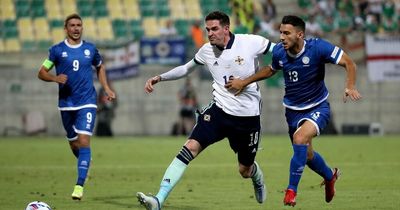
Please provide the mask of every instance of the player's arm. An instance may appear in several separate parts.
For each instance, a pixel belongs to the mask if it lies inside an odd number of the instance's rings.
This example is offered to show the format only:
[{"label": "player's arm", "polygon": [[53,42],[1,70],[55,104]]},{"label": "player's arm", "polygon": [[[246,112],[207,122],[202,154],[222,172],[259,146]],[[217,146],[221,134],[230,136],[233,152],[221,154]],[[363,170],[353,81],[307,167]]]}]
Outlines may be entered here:
[{"label": "player's arm", "polygon": [[96,67],[97,72],[97,76],[101,85],[104,89],[107,95],[107,99],[109,100],[113,100],[117,97],[116,96],[115,92],[111,90],[108,83],[106,73],[105,66],[104,64],[100,64],[100,65]]},{"label": "player's arm", "polygon": [[361,95],[358,91],[355,86],[356,80],[356,65],[352,59],[344,52],[338,64],[339,65],[344,67],[346,71],[346,84],[343,96],[343,101],[345,102],[347,101],[347,97],[351,97],[349,98],[354,101],[361,99]]},{"label": "player's arm", "polygon": [[54,65],[50,60],[46,59],[43,63],[39,70],[38,74],[38,78],[44,81],[49,82],[56,82],[61,84],[65,84],[68,78],[67,79],[67,75],[63,74],[56,75],[49,73],[49,72]]},{"label": "player's arm", "polygon": [[196,68],[192,68],[197,65],[195,61],[192,59],[187,63],[183,65],[174,68],[160,75],[158,75],[148,79],[145,84],[145,88],[144,88],[146,93],[150,93],[154,91],[154,85],[161,81],[177,80],[191,73]]},{"label": "player's arm", "polygon": [[235,96],[236,95],[240,94],[246,86],[254,82],[260,81],[261,80],[266,79],[272,76],[277,72],[271,69],[273,68],[270,66],[264,66],[258,71],[256,73],[245,79],[234,78],[230,78],[226,85],[224,86],[229,90],[237,91],[235,92]]}]

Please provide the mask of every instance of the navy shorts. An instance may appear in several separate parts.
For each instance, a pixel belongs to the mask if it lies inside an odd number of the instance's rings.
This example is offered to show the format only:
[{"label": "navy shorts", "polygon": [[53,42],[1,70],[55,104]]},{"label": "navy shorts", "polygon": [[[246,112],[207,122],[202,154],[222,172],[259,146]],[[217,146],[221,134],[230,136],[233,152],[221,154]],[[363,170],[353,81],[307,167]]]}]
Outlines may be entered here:
[{"label": "navy shorts", "polygon": [[322,130],[326,127],[330,119],[330,107],[329,102],[325,101],[315,107],[305,110],[294,110],[286,108],[286,114],[285,114],[289,129],[289,135],[292,141],[293,141],[293,135],[297,128],[301,126],[304,121],[307,120],[313,123],[315,126],[317,130],[317,135],[319,135]]},{"label": "navy shorts", "polygon": [[96,108],[83,108],[83,109],[67,111],[61,111],[61,116],[64,128],[67,133],[67,139],[71,141],[76,140],[77,138],[77,134],[84,134],[89,135],[91,136],[93,132],[96,115]]},{"label": "navy shorts", "polygon": [[260,116],[242,117],[226,114],[221,108],[217,107],[215,103],[212,103],[201,111],[197,116],[197,121],[190,135],[189,139],[193,139],[199,142],[203,149],[214,143],[226,138],[228,138],[231,149],[238,154],[238,162],[246,166],[250,166],[253,164],[258,148],[260,137]]}]

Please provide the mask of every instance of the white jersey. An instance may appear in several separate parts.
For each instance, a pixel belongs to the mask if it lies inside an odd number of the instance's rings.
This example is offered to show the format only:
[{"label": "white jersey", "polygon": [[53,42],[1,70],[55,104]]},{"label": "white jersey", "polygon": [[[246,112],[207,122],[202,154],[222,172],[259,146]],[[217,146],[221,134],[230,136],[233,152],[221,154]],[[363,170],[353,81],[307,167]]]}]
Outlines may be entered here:
[{"label": "white jersey", "polygon": [[203,45],[196,54],[194,59],[196,63],[202,64],[207,66],[213,78],[213,95],[217,106],[221,108],[228,114],[236,116],[256,116],[260,115],[261,97],[258,85],[255,82],[248,85],[241,94],[235,97],[234,92],[229,91],[223,86],[226,84],[230,77],[244,79],[254,74],[259,69],[257,56],[267,53],[270,49],[271,45],[270,41],[261,36],[246,34],[231,34],[230,40],[225,49],[221,49],[208,43]]}]

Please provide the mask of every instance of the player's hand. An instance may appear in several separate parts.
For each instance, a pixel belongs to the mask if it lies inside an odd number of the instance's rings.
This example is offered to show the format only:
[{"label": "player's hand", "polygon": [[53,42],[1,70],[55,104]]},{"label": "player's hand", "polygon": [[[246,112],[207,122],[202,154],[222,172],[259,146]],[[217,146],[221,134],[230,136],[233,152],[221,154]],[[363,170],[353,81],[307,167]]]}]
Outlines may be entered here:
[{"label": "player's hand", "polygon": [[62,84],[66,84],[67,80],[68,80],[68,76],[64,74],[60,74],[55,77],[55,82]]},{"label": "player's hand", "polygon": [[227,83],[226,85],[225,83],[225,89],[226,87],[229,91],[233,91],[235,96],[239,95],[243,90],[245,86],[245,84],[243,80],[237,78],[231,77],[230,77]]},{"label": "player's hand", "polygon": [[352,101],[356,101],[361,99],[362,97],[360,93],[359,93],[357,89],[353,89],[345,88],[343,98],[343,102],[346,103],[347,101],[348,96]]},{"label": "player's hand", "polygon": [[146,93],[150,93],[154,91],[154,87],[153,86],[161,80],[161,77],[160,76],[157,76],[153,77],[147,80],[145,84],[145,88],[144,88]]},{"label": "player's hand", "polygon": [[115,92],[110,89],[105,89],[105,91],[107,95],[107,100],[112,101],[116,99],[116,95]]}]

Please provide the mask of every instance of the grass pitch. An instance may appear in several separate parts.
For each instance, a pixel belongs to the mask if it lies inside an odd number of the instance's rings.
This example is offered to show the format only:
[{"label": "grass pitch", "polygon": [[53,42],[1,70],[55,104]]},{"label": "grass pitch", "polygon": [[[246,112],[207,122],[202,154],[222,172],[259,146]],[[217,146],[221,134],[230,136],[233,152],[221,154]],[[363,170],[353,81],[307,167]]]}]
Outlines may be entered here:
[{"label": "grass pitch", "polygon": [[[225,140],[211,146],[190,164],[183,178],[170,195],[163,209],[168,210],[247,210],[268,209],[273,210],[284,209],[321,210],[327,209],[350,210],[389,210],[400,209],[400,152],[400,136],[377,137],[359,136],[324,136],[314,139],[314,148],[321,153],[331,167],[339,167],[342,171],[342,175],[336,186],[337,194],[331,203],[326,204],[324,200],[324,188],[319,188],[320,177],[307,168],[301,180],[297,200],[298,204],[293,208],[283,206],[283,191],[287,185],[289,162],[293,151],[287,136],[264,136],[257,159],[264,172],[268,190],[267,201],[261,205],[255,201],[251,181],[242,179],[238,173],[236,157]],[[136,210],[143,209],[138,203],[135,196],[136,191],[156,193],[161,179],[166,168],[185,142],[185,137],[136,137],[92,138],[92,151],[93,161],[90,173],[92,178],[86,183],[83,201],[74,201],[70,198],[76,179],[76,161],[63,137],[19,137],[17,138],[0,138],[0,209],[24,209],[29,202],[39,200],[46,202],[56,210],[108,210],[129,209]]]}]

